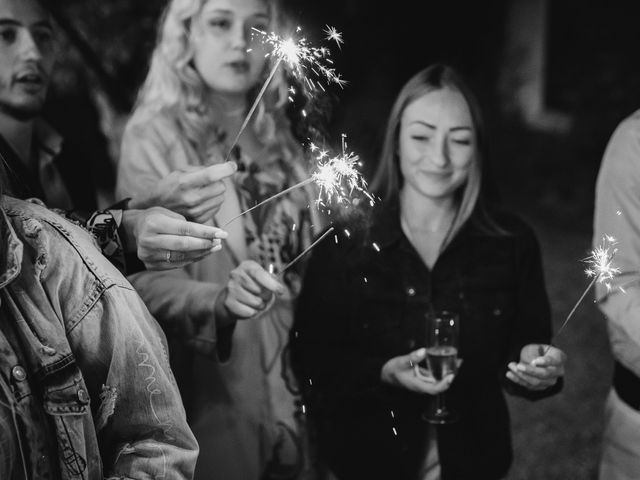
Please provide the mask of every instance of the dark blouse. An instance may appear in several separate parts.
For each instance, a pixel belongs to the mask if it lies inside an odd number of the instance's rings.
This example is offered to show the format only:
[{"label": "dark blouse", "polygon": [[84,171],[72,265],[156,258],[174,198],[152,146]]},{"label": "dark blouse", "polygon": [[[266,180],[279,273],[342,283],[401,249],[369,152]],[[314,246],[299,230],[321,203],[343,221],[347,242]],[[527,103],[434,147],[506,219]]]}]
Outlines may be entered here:
[{"label": "dark blouse", "polygon": [[415,479],[426,451],[426,425],[419,417],[433,398],[383,384],[379,376],[385,361],[423,346],[426,338],[425,314],[431,309],[457,311],[460,319],[460,357],[464,361],[447,395],[447,403],[461,415],[457,423],[437,427],[438,449],[443,479],[497,479],[506,474],[512,459],[509,419],[503,390],[532,399],[543,398],[560,390],[561,382],[542,392],[532,392],[509,381],[505,376],[509,361],[518,361],[521,348],[528,343],[548,343],[551,335],[550,309],[545,287],[538,243],[532,230],[515,216],[497,211],[490,214],[506,234],[486,233],[470,220],[441,254],[432,270],[428,269],[401,230],[398,206],[378,206],[370,227],[340,235],[337,242],[326,241],[314,249],[298,303],[292,341],[293,362],[317,433],[320,454],[340,479]]}]

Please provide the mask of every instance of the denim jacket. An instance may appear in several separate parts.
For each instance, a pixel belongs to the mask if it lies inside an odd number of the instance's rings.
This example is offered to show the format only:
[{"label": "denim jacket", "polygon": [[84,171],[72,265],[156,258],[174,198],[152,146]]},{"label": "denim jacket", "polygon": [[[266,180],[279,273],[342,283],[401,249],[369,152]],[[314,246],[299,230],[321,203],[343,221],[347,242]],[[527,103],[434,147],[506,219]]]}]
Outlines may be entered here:
[{"label": "denim jacket", "polygon": [[460,320],[459,355],[464,361],[447,395],[447,404],[460,414],[459,422],[437,427],[437,442],[443,480],[481,480],[502,478],[510,465],[512,455],[508,413],[502,390],[534,400],[551,395],[561,389],[561,382],[542,392],[530,391],[506,379],[507,363],[518,360],[521,348],[528,343],[548,343],[551,335],[550,309],[545,287],[538,244],[532,230],[517,217],[494,211],[492,217],[506,234],[486,233],[469,221],[440,255],[432,269],[428,269],[401,229],[398,205],[384,204],[375,210],[372,225],[364,231],[350,228],[351,235],[316,246],[309,264],[298,303],[292,339],[292,358],[318,432],[319,447],[325,460],[341,479],[415,479],[426,452],[426,425],[420,416],[434,398],[383,384],[379,375],[385,362],[426,345],[426,315],[431,309],[457,312]]},{"label": "denim jacket", "polygon": [[[169,366],[163,334],[130,284],[98,251],[88,233],[40,206],[4,196],[0,218],[1,245],[0,258],[0,298],[20,341],[28,387],[39,397],[55,438],[51,442],[58,449],[57,462],[61,480],[134,479],[188,479],[192,477],[198,450],[196,441],[188,426],[178,390]],[[30,478],[39,479],[35,465],[28,465]]]}]

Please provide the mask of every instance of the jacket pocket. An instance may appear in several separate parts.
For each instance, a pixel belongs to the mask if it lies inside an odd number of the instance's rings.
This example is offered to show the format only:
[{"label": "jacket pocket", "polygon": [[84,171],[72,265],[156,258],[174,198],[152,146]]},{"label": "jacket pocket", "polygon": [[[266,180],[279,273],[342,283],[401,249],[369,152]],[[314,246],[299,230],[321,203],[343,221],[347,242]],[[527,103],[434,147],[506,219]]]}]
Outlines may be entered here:
[{"label": "jacket pocket", "polygon": [[87,454],[88,448],[86,435],[92,428],[93,424],[89,407],[90,401],[88,393],[77,367],[73,365],[53,375],[53,379],[45,379],[44,402],[44,409],[51,417],[55,435],[57,440],[60,467],[63,479],[68,480],[85,479],[87,475]]}]

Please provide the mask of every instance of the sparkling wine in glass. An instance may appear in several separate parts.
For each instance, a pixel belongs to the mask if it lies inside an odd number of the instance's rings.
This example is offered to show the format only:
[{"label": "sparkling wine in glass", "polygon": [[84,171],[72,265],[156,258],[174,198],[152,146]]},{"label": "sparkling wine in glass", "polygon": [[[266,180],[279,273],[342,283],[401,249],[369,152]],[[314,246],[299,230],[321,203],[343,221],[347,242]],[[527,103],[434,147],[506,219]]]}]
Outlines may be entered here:
[{"label": "sparkling wine in glass", "polygon": [[[439,381],[449,375],[457,373],[459,336],[459,321],[456,313],[445,311],[437,311],[426,314],[427,321],[426,364],[434,378]],[[457,420],[458,415],[446,406],[444,392],[436,395],[435,401],[427,411],[423,413],[422,418],[429,423],[439,424],[450,423]]]}]

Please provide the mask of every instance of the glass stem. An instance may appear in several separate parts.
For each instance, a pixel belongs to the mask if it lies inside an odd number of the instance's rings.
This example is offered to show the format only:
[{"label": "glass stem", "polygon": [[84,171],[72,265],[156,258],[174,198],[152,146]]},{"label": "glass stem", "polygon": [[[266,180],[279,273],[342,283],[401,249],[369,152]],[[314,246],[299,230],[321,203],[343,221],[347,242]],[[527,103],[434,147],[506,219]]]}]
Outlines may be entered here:
[{"label": "glass stem", "polygon": [[444,414],[446,411],[445,401],[444,397],[444,393],[440,393],[436,395],[436,414],[439,415]]}]

